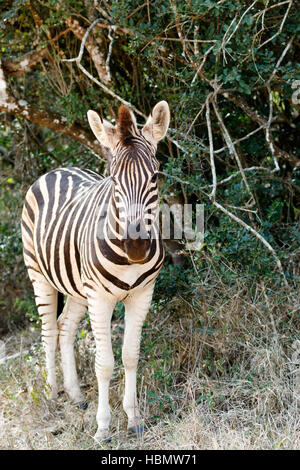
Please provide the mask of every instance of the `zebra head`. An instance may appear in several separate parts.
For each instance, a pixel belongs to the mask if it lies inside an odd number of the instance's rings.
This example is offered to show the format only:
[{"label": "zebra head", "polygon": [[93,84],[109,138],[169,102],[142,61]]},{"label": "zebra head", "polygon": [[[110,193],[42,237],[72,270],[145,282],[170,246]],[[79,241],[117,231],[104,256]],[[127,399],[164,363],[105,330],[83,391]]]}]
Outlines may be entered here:
[{"label": "zebra head", "polygon": [[153,230],[158,213],[159,205],[157,183],[159,163],[155,156],[158,142],[165,136],[169,125],[170,117],[169,107],[166,101],[162,101],[156,104],[142,129],[138,129],[135,117],[128,107],[123,105],[119,108],[117,125],[115,126],[103,119],[94,111],[88,111],[88,118],[90,126],[96,137],[102,145],[110,149],[112,156],[110,167],[110,174],[113,186],[112,193],[112,204],[114,208],[114,217],[118,228],[116,236],[120,239],[122,247],[131,263],[141,263],[147,258],[153,236]]}]

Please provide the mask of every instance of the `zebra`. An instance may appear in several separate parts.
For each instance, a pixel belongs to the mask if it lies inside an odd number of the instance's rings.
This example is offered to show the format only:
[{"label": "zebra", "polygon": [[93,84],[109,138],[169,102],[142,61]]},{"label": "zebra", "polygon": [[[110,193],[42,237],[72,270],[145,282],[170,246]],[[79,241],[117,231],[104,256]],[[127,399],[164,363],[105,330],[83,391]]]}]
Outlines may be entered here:
[{"label": "zebra", "polygon": [[[85,407],[85,400],[79,386],[74,356],[74,340],[78,324],[88,308],[92,330],[96,345],[95,369],[98,385],[97,431],[94,437],[98,441],[109,438],[109,426],[111,419],[109,400],[109,385],[114,365],[111,341],[111,318],[116,303],[122,301],[125,307],[125,323],[122,353],[122,360],[125,371],[125,384],[123,407],[128,419],[128,429],[137,434],[143,432],[144,428],[138,405],[136,389],[136,375],[139,356],[142,327],[150,306],[155,282],[164,261],[164,251],[158,223],[159,201],[157,184],[159,163],[155,156],[158,142],[167,134],[170,118],[169,106],[165,100],[156,104],[143,127],[139,131],[134,113],[124,104],[119,108],[117,122],[114,126],[95,111],[89,109],[87,116],[91,129],[100,143],[110,150],[111,158],[108,177],[104,178],[92,171],[71,167],[55,169],[40,177],[27,191],[21,221],[24,260],[33,288],[38,312],[42,323],[41,332],[45,355],[49,400],[57,397],[57,386],[55,368],[55,357],[56,347],[59,342],[64,380],[64,388],[72,402]],[[57,317],[58,298],[64,294],[66,300],[62,313]]]}]

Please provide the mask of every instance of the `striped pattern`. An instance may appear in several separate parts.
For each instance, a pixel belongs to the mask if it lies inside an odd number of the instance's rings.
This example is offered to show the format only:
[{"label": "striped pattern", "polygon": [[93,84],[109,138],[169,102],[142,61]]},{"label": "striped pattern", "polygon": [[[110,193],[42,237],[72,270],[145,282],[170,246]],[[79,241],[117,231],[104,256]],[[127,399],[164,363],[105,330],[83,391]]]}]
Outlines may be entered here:
[{"label": "striped pattern", "polygon": [[[38,179],[28,191],[22,216],[22,227],[25,263],[29,271],[39,271],[51,285],[63,294],[82,299],[87,297],[85,286],[91,289],[101,287],[109,294],[121,301],[130,290],[144,286],[156,277],[163,261],[163,250],[158,228],[153,222],[157,214],[158,199],[156,182],[149,181],[148,173],[154,174],[155,167],[144,159],[144,166],[140,157],[136,155],[128,162],[127,148],[120,152],[120,164],[115,166],[113,177],[102,179],[95,173],[74,168],[59,169],[52,171]],[[140,218],[146,213],[145,219],[148,230],[152,227],[151,249],[142,266],[131,266],[121,242],[122,234],[125,230],[125,217],[118,218],[118,213],[126,211],[129,215],[127,220],[131,221]],[[132,273],[132,280],[128,282],[128,267]],[[123,231],[117,231],[117,225],[123,227]]]}]

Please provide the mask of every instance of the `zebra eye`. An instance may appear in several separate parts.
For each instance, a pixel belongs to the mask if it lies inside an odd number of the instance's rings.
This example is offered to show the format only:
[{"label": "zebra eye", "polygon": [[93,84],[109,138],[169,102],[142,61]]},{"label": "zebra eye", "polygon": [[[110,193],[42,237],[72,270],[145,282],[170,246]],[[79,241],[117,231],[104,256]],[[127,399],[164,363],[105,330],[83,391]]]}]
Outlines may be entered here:
[{"label": "zebra eye", "polygon": [[157,183],[156,182],[158,178],[158,172],[154,173],[154,174],[151,179],[152,184],[153,183]]}]

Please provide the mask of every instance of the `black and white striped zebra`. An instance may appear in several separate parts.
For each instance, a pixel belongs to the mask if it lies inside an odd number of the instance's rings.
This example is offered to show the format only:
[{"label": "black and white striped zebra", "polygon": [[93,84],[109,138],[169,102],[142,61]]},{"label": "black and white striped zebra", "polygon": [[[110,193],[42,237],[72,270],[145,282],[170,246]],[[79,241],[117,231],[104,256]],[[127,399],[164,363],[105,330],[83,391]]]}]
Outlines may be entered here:
[{"label": "black and white striped zebra", "polygon": [[[141,428],[136,392],[136,375],[142,326],[150,305],[155,282],[163,262],[164,254],[158,226],[158,201],[157,179],[159,164],[155,156],[157,144],[166,134],[170,117],[168,104],[163,100],[156,105],[143,128],[138,130],[134,115],[123,105],[119,109],[117,126],[113,126],[93,111],[88,111],[88,121],[99,142],[111,150],[110,176],[104,179],[94,172],[75,168],[61,168],[51,171],[37,180],[27,193],[22,215],[22,233],[25,263],[33,285],[38,311],[42,321],[42,338],[45,350],[47,375],[51,398],[56,398],[55,352],[58,338],[60,345],[65,390],[75,403],[85,402],[80,389],[76,371],[73,346],[77,326],[88,307],[96,348],[95,368],[98,382],[99,399],[97,417],[98,428],[95,439],[107,438],[110,420],[109,385],[114,363],[111,342],[111,319],[114,307],[118,301],[123,301],[125,306],[125,327],[122,359],[125,370],[125,389],[123,405],[128,417],[128,428],[139,432]],[[56,320],[58,291],[67,297],[63,312]]]}]

